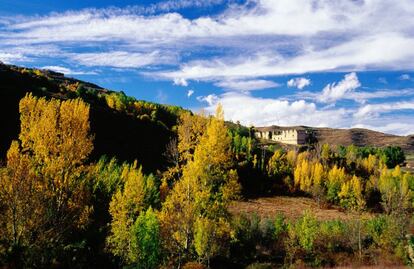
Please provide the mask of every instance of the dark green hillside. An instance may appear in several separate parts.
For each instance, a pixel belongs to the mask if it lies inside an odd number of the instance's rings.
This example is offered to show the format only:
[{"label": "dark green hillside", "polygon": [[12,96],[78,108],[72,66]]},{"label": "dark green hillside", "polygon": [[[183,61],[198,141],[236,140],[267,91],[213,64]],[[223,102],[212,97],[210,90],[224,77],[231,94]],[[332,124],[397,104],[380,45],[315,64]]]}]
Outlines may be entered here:
[{"label": "dark green hillside", "polygon": [[0,121],[3,125],[0,140],[0,155],[3,160],[12,140],[17,138],[19,131],[19,118],[18,107],[20,99],[30,92],[37,96],[42,96],[67,99],[80,97],[91,105],[90,117],[92,132],[95,136],[92,157],[94,161],[103,155],[114,156],[123,161],[132,161],[136,159],[142,164],[146,171],[155,171],[163,166],[164,162],[162,158],[165,147],[173,134],[174,127],[177,122],[177,117],[183,109],[179,107],[162,105],[143,101],[139,101],[122,93],[110,91],[93,84],[66,77],[62,74],[50,71],[24,68],[0,64],[0,99],[3,103],[0,107]]}]

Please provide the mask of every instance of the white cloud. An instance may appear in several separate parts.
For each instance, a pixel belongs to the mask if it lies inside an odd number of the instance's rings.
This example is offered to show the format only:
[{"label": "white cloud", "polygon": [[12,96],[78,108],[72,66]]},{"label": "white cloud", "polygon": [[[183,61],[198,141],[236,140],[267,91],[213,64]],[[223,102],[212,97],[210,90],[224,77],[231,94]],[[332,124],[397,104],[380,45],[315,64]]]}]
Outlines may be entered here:
[{"label": "white cloud", "polygon": [[305,78],[301,77],[297,78],[293,78],[288,81],[287,84],[288,87],[295,87],[301,90],[305,87],[310,85],[311,83],[310,79]]},{"label": "white cloud", "polygon": [[173,80],[173,84],[175,85],[187,87],[188,85],[188,84],[187,80],[186,80],[182,78],[174,78]]},{"label": "white cloud", "polygon": [[122,51],[114,51],[110,52],[86,53],[80,53],[71,55],[71,59],[76,62],[83,65],[88,66],[103,66],[123,68],[137,68],[146,66],[151,65],[165,63],[170,63],[174,60],[172,56],[168,55],[162,55],[159,51],[155,51],[148,53],[142,53]]},{"label": "white cloud", "polygon": [[0,50],[0,61],[6,64],[9,64],[15,62],[27,61],[29,60],[24,54],[18,53],[13,53],[1,52]]},{"label": "white cloud", "polygon": [[[226,120],[230,120],[234,122],[238,121],[247,126],[267,126],[274,125],[289,126],[304,125],[318,127],[349,128],[357,127],[364,128],[400,135],[414,134],[414,115],[392,115],[377,117],[380,115],[373,115],[361,117],[355,117],[354,114],[359,110],[330,107],[326,108],[318,108],[315,103],[303,100],[291,101],[269,98],[261,98],[238,92],[228,92],[218,96],[213,94],[206,97],[202,97],[196,98],[200,101],[205,101],[208,105],[205,109],[208,113],[213,114],[218,103],[222,104]],[[394,108],[410,107],[409,103],[404,105],[396,105]]]},{"label": "white cloud", "polygon": [[195,91],[193,90],[188,90],[187,92],[187,96],[188,98],[192,96],[193,95]]},{"label": "white cloud", "polygon": [[387,113],[394,111],[403,110],[414,110],[414,101],[410,101],[406,102],[385,103],[375,104],[368,104],[359,108],[357,112],[354,115],[355,118],[357,118],[378,117],[380,114]]},{"label": "white cloud", "polygon": [[197,100],[201,102],[205,102],[210,106],[215,106],[217,104],[217,100],[219,100],[218,96],[214,94],[209,94],[211,95],[203,96],[199,96],[198,95]]},{"label": "white cloud", "polygon": [[215,83],[216,86],[223,88],[227,90],[248,91],[265,89],[278,87],[280,86],[279,84],[272,81],[266,80],[256,79],[258,80],[226,80]]},{"label": "white cloud", "polygon": [[[161,51],[168,54],[172,52],[181,54],[208,48],[229,48],[219,57],[213,53],[203,57],[207,61],[184,61],[177,71],[157,73],[162,76],[171,80],[178,77],[186,79],[237,78],[256,78],[265,76],[339,70],[353,70],[405,69],[414,68],[414,53],[413,22],[414,8],[410,0],[359,1],[339,0],[335,1],[317,0],[256,0],[247,5],[231,5],[221,14],[188,19],[177,13],[158,14],[149,16],[140,13],[140,8],[130,7],[123,9],[112,8],[106,9],[90,9],[60,13],[53,13],[46,16],[22,17],[8,21],[0,32],[0,38],[2,46],[29,44],[35,45],[54,44],[65,50],[71,50],[75,47],[88,42],[88,46],[116,48],[120,46],[131,51]],[[152,5],[148,8],[158,11],[177,10],[181,8],[214,5],[224,2],[219,0],[202,1],[198,0],[169,0]],[[160,61],[150,60],[147,65],[159,65]],[[130,68],[132,64],[118,64],[122,67]],[[239,55],[243,51],[243,56],[233,61],[235,55]]]},{"label": "white cloud", "polygon": [[414,134],[414,123],[388,122],[390,123],[376,125],[364,124],[357,124],[353,126],[350,127],[355,128],[363,128],[367,129],[374,130],[385,133],[401,135],[405,136]]},{"label": "white cloud", "polygon": [[409,74],[404,74],[400,76],[399,79],[402,80],[411,80],[411,78]]},{"label": "white cloud", "polygon": [[319,101],[329,103],[327,102],[332,103],[338,100],[343,98],[346,95],[350,93],[354,90],[361,86],[361,85],[355,72],[353,72],[346,75],[345,75],[344,79],[337,83],[328,84],[323,90],[320,96],[319,97]]},{"label": "white cloud", "polygon": [[66,75],[81,75],[92,74],[96,74],[96,72],[91,72],[79,71],[75,71],[69,68],[60,66],[44,66],[40,68],[42,69],[51,70],[57,72],[62,73]]},{"label": "white cloud", "polygon": [[284,56],[274,52],[264,53],[262,52],[248,57],[244,56],[237,58],[232,57],[190,62],[181,66],[179,70],[157,72],[159,76],[169,79],[176,77],[182,77],[187,79],[206,80],[230,78],[247,78],[296,74],[301,74],[311,72],[338,71],[394,70],[414,68],[414,50],[409,49],[414,46],[414,38],[407,37],[399,34],[378,34],[374,36],[363,37],[353,40],[325,49],[300,51],[299,55],[292,57]]},{"label": "white cloud", "polygon": [[223,105],[226,120],[239,121],[245,125],[264,126],[275,125],[299,125],[322,126],[340,126],[341,120],[346,111],[345,109],[331,110],[324,110],[318,109],[314,103],[309,103],[303,100],[290,102],[285,100],[253,97],[247,94],[235,92],[229,92],[220,96],[212,95],[207,98],[199,99],[207,102],[209,106],[205,109],[208,113],[214,113],[215,108],[218,103]]},{"label": "white cloud", "polygon": [[172,11],[178,10],[186,8],[199,8],[212,6],[217,5],[223,3],[224,0],[169,0],[167,1],[163,1],[156,3],[149,5],[151,6],[145,7],[136,7],[135,9],[138,11],[145,13],[167,12]]},{"label": "white cloud", "polygon": [[[404,89],[384,89],[373,91],[355,91],[349,92],[340,99],[352,100],[362,104],[367,102],[368,100],[375,99],[383,99],[393,97],[410,97],[414,96],[414,88],[408,88]],[[299,98],[307,100],[319,100],[322,93],[318,93],[306,91],[302,91],[297,93],[289,98]]]}]

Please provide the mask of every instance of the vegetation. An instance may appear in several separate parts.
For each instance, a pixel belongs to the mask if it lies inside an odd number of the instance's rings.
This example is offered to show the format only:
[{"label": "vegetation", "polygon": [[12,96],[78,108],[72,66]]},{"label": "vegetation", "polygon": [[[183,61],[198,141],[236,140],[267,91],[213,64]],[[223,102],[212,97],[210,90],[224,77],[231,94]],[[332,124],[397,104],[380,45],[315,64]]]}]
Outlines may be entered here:
[{"label": "vegetation", "polygon": [[[120,268],[264,268],[287,266],[375,265],[385,261],[389,266],[412,263],[413,244],[412,225],[414,175],[401,169],[405,159],[404,153],[400,148],[392,146],[381,148],[348,146],[312,145],[302,148],[289,149],[261,144],[254,139],[250,129],[237,124],[225,123],[222,107],[218,106],[215,116],[189,113],[178,108],[139,101],[122,94],[101,89],[94,91],[92,86],[73,81],[56,84],[49,81],[51,73],[21,69],[16,69],[26,76],[56,86],[54,95],[35,97],[41,93],[24,95],[19,102],[20,132],[9,145],[4,162],[0,169],[0,266],[10,268],[87,268],[91,267]],[[143,144],[136,148],[142,149],[135,161],[116,154],[101,157],[96,149],[102,138],[92,117],[97,111],[106,111],[117,119],[127,118],[140,128],[153,128],[150,134],[161,133],[159,141],[163,151],[147,156]],[[293,197],[312,197],[320,208],[339,208],[351,217],[344,219],[324,219],[308,210],[299,216],[240,214],[231,213],[229,209],[238,200],[265,195],[289,195]]]}]

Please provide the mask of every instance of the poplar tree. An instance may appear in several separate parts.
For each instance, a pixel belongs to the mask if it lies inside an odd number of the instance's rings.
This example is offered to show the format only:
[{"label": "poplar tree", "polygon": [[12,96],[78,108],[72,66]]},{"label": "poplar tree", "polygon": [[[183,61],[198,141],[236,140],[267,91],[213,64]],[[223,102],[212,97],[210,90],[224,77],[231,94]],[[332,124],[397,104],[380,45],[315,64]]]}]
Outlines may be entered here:
[{"label": "poplar tree", "polygon": [[13,232],[6,232],[1,242],[11,243],[14,247],[27,250],[23,255],[30,253],[38,253],[30,257],[26,256],[24,260],[32,266],[45,266],[52,258],[51,250],[55,250],[55,255],[64,249],[65,244],[71,240],[70,234],[77,230],[83,229],[88,222],[91,210],[87,189],[88,183],[85,179],[86,169],[84,164],[93,148],[92,138],[89,134],[89,106],[79,99],[63,101],[53,99],[37,98],[28,93],[20,102],[19,106],[21,125],[21,130],[18,141],[13,142],[7,156],[7,166],[1,180],[3,187],[0,191],[0,203],[5,205],[5,215],[0,222]]},{"label": "poplar tree", "polygon": [[[240,190],[237,173],[232,167],[231,140],[224,122],[224,117],[222,107],[218,106],[215,117],[209,119],[206,128],[194,150],[194,155],[183,168],[183,173],[181,178],[175,185],[171,193],[166,199],[160,216],[164,237],[170,239],[166,242],[170,249],[175,249],[176,253],[170,253],[180,258],[193,254],[206,255],[206,247],[199,244],[206,244],[210,241],[205,238],[205,230],[207,226],[199,224],[209,220],[209,225],[216,227],[215,231],[217,238],[222,238],[224,243],[230,232],[227,208],[232,199],[236,199]],[[215,243],[218,250],[222,242],[215,240],[209,244]],[[197,236],[197,248],[195,249],[194,240],[195,232]],[[198,225],[196,230],[196,218],[201,218]]]}]

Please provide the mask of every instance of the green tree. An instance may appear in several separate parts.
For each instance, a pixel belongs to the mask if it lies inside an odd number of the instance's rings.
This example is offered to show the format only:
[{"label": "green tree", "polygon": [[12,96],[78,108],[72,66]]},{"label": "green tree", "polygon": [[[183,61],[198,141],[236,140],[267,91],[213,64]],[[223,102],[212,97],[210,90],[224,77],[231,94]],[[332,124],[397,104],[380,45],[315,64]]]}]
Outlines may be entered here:
[{"label": "green tree", "polygon": [[150,269],[157,268],[161,260],[161,249],[160,226],[158,219],[156,214],[150,206],[146,212],[141,213],[135,222],[132,228],[131,245],[131,261],[137,264],[137,268]]}]

